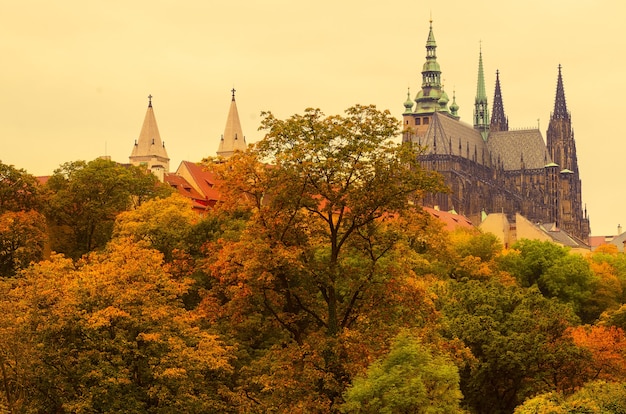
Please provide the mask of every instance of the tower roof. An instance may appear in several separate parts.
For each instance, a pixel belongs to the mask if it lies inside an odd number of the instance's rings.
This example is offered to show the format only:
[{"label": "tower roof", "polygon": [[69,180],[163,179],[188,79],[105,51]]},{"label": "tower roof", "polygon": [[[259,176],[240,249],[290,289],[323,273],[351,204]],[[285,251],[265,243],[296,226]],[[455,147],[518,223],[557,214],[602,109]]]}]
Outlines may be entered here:
[{"label": "tower roof", "polygon": [[219,147],[217,151],[217,156],[229,157],[237,150],[242,151],[246,151],[247,145],[242,130],[235,99],[235,94],[236,90],[234,88],[230,91],[232,92],[232,97],[224,133],[220,141]]},{"label": "tower roof", "polygon": [[131,163],[145,161],[149,159],[158,159],[162,162],[169,164],[169,159],[164,144],[161,139],[152,104],[152,95],[148,95],[149,103],[139,136],[134,145],[130,158]]},{"label": "tower roof", "polygon": [[482,54],[482,46],[479,52],[479,61],[478,74],[477,85],[476,102],[487,102],[487,98],[485,85],[484,74]]},{"label": "tower roof", "polygon": [[564,90],[562,77],[561,70],[561,66],[559,63],[558,70],[558,74],[556,94],[554,110],[552,117],[554,119],[569,119],[570,115],[567,109]]},{"label": "tower roof", "polygon": [[426,60],[422,68],[422,87],[415,99],[416,104],[413,113],[418,114],[431,114],[435,112],[442,112],[450,114],[447,105],[449,100],[442,87],[441,80],[441,72],[439,64],[436,57],[436,44],[433,32],[432,19],[430,23],[429,33],[426,44]]},{"label": "tower roof", "polygon": [[494,96],[493,107],[493,111],[490,126],[490,131],[508,131],[508,120],[505,115],[504,110],[500,84],[499,77],[499,71],[496,71],[496,80]]},{"label": "tower roof", "polygon": [[477,91],[475,99],[474,120],[474,127],[480,131],[483,138],[485,141],[487,139],[487,135],[490,123],[489,118],[488,104],[485,86],[482,52],[482,46],[479,52],[479,61],[477,85]]}]

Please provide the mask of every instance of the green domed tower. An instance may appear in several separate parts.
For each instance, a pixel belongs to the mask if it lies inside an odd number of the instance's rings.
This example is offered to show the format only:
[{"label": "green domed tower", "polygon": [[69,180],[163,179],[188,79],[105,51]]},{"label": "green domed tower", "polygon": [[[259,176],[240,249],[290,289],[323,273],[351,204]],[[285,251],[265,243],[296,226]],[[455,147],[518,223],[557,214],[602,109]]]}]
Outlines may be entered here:
[{"label": "green domed tower", "polygon": [[[437,61],[436,51],[437,47],[433,31],[432,20],[430,20],[430,27],[426,45],[426,60],[422,68],[422,85],[414,100],[415,104],[408,101],[404,103],[405,110],[403,114],[405,129],[409,132],[405,133],[405,140],[411,140],[410,136],[420,136],[425,134],[431,122],[432,115],[436,112],[442,114],[458,119],[458,116],[452,114],[448,108],[449,98],[443,88],[441,80],[441,72],[439,64]],[[458,112],[458,105],[455,110]]]}]

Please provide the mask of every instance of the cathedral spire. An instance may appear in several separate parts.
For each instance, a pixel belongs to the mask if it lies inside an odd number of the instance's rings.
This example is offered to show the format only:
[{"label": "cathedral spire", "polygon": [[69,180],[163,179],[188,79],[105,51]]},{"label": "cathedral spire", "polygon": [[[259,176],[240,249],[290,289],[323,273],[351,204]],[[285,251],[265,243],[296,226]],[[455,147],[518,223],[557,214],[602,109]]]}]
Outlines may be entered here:
[{"label": "cathedral spire", "polygon": [[[437,47],[433,31],[432,20],[431,18],[429,32],[426,44],[426,61],[423,65],[422,72],[422,87],[415,98],[416,106],[414,112],[416,114],[431,114],[438,111],[448,113],[447,102],[447,98],[441,84],[441,72],[440,67],[437,61],[436,52]],[[445,99],[440,102],[441,97]]]},{"label": "cathedral spire", "polygon": [[217,154],[219,156],[228,158],[237,150],[242,151],[246,151],[247,145],[242,130],[235,99],[235,91],[234,87],[231,91],[232,97],[224,133],[221,138]]},{"label": "cathedral spire", "polygon": [[484,76],[482,53],[482,45],[479,52],[479,63],[478,72],[477,91],[475,100],[474,121],[474,128],[480,131],[484,141],[486,141],[489,128],[489,116]]},{"label": "cathedral spire", "polygon": [[508,120],[505,115],[504,111],[499,78],[499,71],[496,71],[496,80],[494,96],[493,107],[493,111],[490,126],[490,131],[508,131]]},{"label": "cathedral spire", "polygon": [[157,170],[161,172],[169,172],[169,158],[164,144],[161,139],[152,105],[152,95],[148,96],[149,101],[148,106],[142,127],[138,138],[135,142],[133,149],[129,158],[131,164],[139,166],[143,166],[157,174]]},{"label": "cathedral spire", "polygon": [[562,77],[561,70],[561,66],[559,63],[558,70],[558,74],[556,95],[555,102],[554,111],[552,115],[552,119],[569,119],[570,115],[567,109],[564,90]]}]

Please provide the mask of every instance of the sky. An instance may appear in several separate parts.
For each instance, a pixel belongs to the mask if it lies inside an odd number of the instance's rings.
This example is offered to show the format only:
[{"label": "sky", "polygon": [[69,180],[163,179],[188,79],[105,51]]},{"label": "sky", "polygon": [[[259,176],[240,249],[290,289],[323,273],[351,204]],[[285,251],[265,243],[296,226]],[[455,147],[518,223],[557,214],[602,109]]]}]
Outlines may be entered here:
[{"label": "sky", "polygon": [[520,3],[497,0],[406,1],[338,0],[297,1],[289,0],[170,0],[0,0],[0,161],[21,168],[34,175],[49,175],[65,161],[90,160],[106,154],[117,162],[126,162],[140,131],[151,93],[155,116],[174,171],[182,160],[195,161],[215,154],[225,125],[233,87],[246,141],[257,142],[264,134],[258,130],[261,111],[271,111],[277,118],[285,118],[314,106],[328,115],[339,114],[355,104],[373,104],[401,118],[408,87],[413,99],[420,86],[430,19],[433,27],[445,91],[455,94],[461,120],[471,124],[477,78],[478,56],[481,48],[489,103],[493,100],[496,69],[500,72],[503,101],[510,129],[539,127],[544,137],[554,104],[558,67],[561,63],[567,103],[575,135],[582,186],[593,235],[616,235],[618,223],[626,229],[626,193],[621,186],[626,139],[620,124],[626,108],[626,37],[623,31],[626,3],[619,0],[528,0]]}]

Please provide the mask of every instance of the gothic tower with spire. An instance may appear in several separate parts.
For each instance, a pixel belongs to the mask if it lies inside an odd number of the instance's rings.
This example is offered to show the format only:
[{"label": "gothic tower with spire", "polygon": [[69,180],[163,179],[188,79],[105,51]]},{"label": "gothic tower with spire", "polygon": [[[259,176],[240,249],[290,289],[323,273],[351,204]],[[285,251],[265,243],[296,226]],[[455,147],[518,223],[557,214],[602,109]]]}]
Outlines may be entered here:
[{"label": "gothic tower with spire", "polygon": [[577,159],[576,146],[571,121],[571,116],[567,108],[561,70],[561,65],[559,65],[554,109],[551,115],[547,133],[547,147],[554,164],[558,165],[559,172],[559,179],[557,185],[557,198],[552,201],[556,215],[555,219],[558,225],[566,231],[588,235],[590,231],[587,217],[583,217],[583,209],[581,197],[581,183]]},{"label": "gothic tower with spire", "polygon": [[480,131],[483,140],[487,141],[490,123],[489,118],[488,102],[486,93],[484,75],[482,55],[482,48],[481,46],[479,53],[478,80],[477,78],[477,91],[475,99],[474,116],[474,128]]},{"label": "gothic tower with spire", "polygon": [[169,158],[164,143],[161,139],[152,104],[152,95],[148,95],[149,103],[142,127],[138,138],[135,142],[129,160],[132,165],[141,166],[151,171],[163,181],[163,174],[169,172]]},{"label": "gothic tower with spire", "polygon": [[236,90],[234,88],[231,90],[232,94],[231,102],[224,132],[220,140],[219,147],[217,151],[218,156],[226,158],[232,156],[235,151],[246,151],[247,145],[242,130],[235,99],[235,94]]}]

